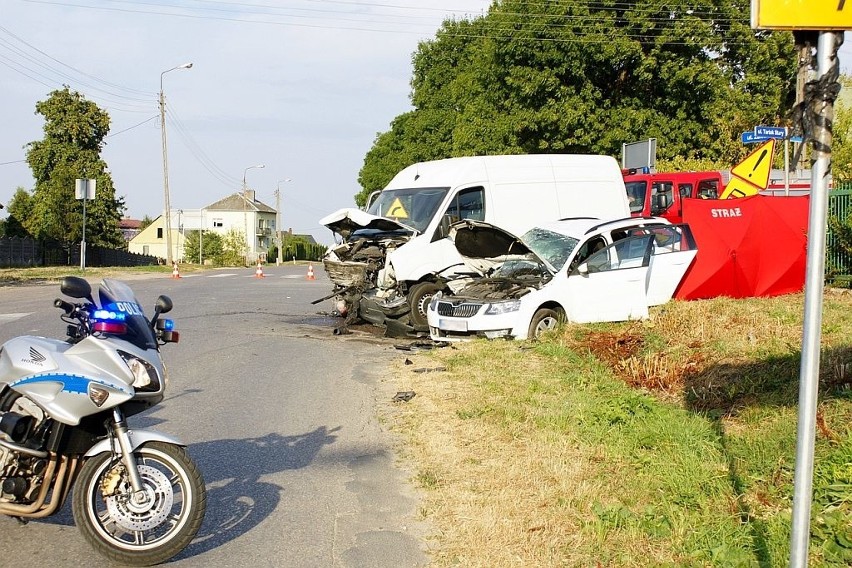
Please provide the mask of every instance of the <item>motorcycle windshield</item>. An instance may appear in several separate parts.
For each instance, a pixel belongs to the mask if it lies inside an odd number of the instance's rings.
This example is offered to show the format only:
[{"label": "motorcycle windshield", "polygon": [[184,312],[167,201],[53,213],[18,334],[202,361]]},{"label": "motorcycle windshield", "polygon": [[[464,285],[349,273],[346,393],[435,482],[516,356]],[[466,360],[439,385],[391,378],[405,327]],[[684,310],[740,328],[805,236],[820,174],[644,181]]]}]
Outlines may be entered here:
[{"label": "motorcycle windshield", "polygon": [[126,333],[122,334],[121,338],[143,349],[157,348],[156,338],[148,320],[145,316],[143,310],[131,288],[122,282],[110,279],[104,279],[100,285],[99,294],[101,309],[124,314],[124,320],[127,329]]}]

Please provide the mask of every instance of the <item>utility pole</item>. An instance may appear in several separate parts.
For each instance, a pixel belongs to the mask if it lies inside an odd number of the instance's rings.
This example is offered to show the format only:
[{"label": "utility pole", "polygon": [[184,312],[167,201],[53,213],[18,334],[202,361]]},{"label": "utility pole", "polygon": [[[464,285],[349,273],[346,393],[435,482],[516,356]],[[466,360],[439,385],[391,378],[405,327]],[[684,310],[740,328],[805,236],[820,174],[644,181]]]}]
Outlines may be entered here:
[{"label": "utility pole", "polygon": [[283,182],[291,182],[290,177],[283,180],[279,180],[275,193],[276,199],[276,225],[278,246],[276,262],[276,266],[280,266],[282,262],[282,250],[283,246],[281,226],[280,205],[280,184]]},{"label": "utility pole", "polygon": [[170,196],[168,176],[167,149],[165,118],[165,100],[163,88],[163,76],[168,72],[179,69],[188,69],[192,67],[193,63],[186,63],[161,72],[160,80],[159,105],[161,121],[161,131],[163,164],[164,186],[164,215],[165,213],[164,225],[166,236],[167,265],[172,265],[173,259],[171,237],[170,204]]}]

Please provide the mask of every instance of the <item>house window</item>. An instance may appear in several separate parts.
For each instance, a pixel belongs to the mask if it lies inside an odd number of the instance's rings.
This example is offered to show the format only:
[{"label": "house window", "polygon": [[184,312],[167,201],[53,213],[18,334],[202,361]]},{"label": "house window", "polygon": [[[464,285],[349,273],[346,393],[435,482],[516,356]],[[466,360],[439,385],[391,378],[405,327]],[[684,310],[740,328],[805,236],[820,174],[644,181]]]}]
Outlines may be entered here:
[{"label": "house window", "polygon": [[157,228],[157,237],[158,239],[162,239],[163,237],[163,229],[161,228]]},{"label": "house window", "polygon": [[150,254],[149,249],[149,245],[143,245],[143,253],[144,255],[148,255]]}]

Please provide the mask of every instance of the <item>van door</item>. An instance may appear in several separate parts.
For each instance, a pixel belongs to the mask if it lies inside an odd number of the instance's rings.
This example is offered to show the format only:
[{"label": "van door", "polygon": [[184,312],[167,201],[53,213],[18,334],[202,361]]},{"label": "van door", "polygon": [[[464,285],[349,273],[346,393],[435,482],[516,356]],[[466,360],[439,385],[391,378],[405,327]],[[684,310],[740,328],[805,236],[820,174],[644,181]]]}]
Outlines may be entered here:
[{"label": "van door", "polygon": [[[566,315],[569,321],[580,323],[617,321],[646,318],[648,314],[646,298],[646,280],[650,257],[651,235],[643,234],[621,240],[595,253],[586,261],[568,275],[566,286]],[[588,270],[584,273],[578,270],[584,266]]]},{"label": "van door", "polygon": [[652,250],[646,284],[647,306],[654,306],[663,304],[670,300],[696,255],[697,251],[691,232],[687,225],[658,226],[650,230],[653,234]]}]

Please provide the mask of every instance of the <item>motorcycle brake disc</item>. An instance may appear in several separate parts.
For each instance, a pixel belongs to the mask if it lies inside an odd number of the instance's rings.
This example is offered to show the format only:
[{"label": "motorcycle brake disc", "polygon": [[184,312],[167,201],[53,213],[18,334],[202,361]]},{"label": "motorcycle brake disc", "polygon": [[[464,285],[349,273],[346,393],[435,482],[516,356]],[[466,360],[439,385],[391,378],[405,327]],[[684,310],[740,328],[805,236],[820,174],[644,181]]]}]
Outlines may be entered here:
[{"label": "motorcycle brake disc", "polygon": [[106,497],[106,504],[110,515],[120,527],[130,531],[142,531],[154,529],[163,523],[170,513],[174,502],[174,496],[171,482],[163,472],[155,468],[144,465],[139,465],[138,470],[143,483],[143,490],[147,497],[144,503],[136,504],[128,494]]}]

